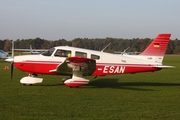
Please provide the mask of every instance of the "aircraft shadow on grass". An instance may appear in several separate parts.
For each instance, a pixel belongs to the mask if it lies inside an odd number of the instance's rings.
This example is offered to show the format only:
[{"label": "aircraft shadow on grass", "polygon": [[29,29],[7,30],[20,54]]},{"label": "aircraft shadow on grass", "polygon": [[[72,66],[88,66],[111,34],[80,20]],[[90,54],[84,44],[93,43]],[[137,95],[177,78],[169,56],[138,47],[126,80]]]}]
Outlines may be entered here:
[{"label": "aircraft shadow on grass", "polygon": [[64,84],[63,83],[55,84],[56,83],[52,84],[45,84],[41,83],[43,84],[35,84],[31,86],[64,86]]},{"label": "aircraft shadow on grass", "polygon": [[144,91],[156,91],[152,89],[137,88],[140,87],[153,87],[151,86],[158,87],[163,87],[170,86],[168,87],[180,86],[180,83],[167,83],[151,82],[118,82],[118,79],[112,78],[113,79],[109,78],[110,79],[106,78],[103,78],[99,79],[92,81],[88,84],[89,87],[102,88],[108,88],[123,89],[135,90]]},{"label": "aircraft shadow on grass", "polygon": [[[170,86],[168,87],[180,86],[180,83],[168,83],[152,82],[118,82],[118,79],[114,78],[99,78],[101,79],[97,79],[92,81],[90,80],[89,84],[86,86],[89,88],[105,88],[122,89],[132,90],[145,91],[156,91],[153,89],[139,88],[142,87],[163,87]],[[64,86],[63,82],[58,84],[36,84],[32,86]],[[85,87],[79,87],[82,88],[87,88]]]}]

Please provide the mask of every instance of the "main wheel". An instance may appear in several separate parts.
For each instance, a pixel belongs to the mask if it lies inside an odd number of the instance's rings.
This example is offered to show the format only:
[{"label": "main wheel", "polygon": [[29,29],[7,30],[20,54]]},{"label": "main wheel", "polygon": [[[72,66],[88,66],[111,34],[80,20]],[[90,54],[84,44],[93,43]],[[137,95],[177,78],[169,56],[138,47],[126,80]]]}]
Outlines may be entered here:
[{"label": "main wheel", "polygon": [[79,86],[68,86],[71,88],[79,88]]}]

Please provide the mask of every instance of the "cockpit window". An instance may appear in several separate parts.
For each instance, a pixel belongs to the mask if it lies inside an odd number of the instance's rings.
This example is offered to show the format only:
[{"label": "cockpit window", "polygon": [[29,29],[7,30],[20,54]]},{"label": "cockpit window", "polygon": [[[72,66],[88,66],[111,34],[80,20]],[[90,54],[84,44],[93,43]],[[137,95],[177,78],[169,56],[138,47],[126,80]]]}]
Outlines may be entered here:
[{"label": "cockpit window", "polygon": [[42,55],[47,56],[51,56],[55,49],[56,48],[52,48],[42,53]]},{"label": "cockpit window", "polygon": [[59,49],[55,52],[54,56],[57,57],[71,57],[71,51],[69,50],[65,50]]}]

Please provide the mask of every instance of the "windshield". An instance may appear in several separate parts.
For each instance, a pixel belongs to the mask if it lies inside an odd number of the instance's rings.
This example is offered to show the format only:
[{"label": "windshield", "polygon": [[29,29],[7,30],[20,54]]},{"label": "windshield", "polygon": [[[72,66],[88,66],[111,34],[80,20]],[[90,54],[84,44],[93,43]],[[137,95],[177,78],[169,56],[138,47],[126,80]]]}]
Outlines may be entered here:
[{"label": "windshield", "polygon": [[55,49],[56,48],[52,48],[42,53],[42,55],[47,56],[51,56]]},{"label": "windshield", "polygon": [[1,53],[6,53],[2,50],[0,50]]}]

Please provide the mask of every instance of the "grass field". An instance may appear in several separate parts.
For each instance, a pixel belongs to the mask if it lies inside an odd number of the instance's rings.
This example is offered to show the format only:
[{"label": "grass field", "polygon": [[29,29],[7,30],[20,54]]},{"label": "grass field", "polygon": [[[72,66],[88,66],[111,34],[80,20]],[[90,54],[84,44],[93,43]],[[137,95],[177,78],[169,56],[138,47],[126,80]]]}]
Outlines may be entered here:
[{"label": "grass field", "polygon": [[8,120],[12,119],[18,120],[22,119],[29,120],[51,120],[55,119],[64,120],[70,119],[75,120],[97,120],[95,119],[104,120],[149,120],[153,119],[164,120],[175,120],[180,119],[180,56],[165,56],[164,65],[169,65],[176,66],[176,68],[170,69],[165,69],[152,73],[142,73],[122,75],[118,75],[102,77],[98,77],[94,80],[93,77],[88,77],[91,81],[89,85],[78,88],[70,88],[62,84],[61,80],[64,76],[51,76],[45,75],[43,76],[39,75],[39,77],[43,77],[44,79],[43,83],[30,86],[24,86],[20,84],[19,80],[27,74],[20,71],[15,68],[14,71],[13,80],[10,80],[10,70],[4,70],[4,66],[9,65],[9,63],[3,62],[1,59],[0,64],[0,120]]}]

